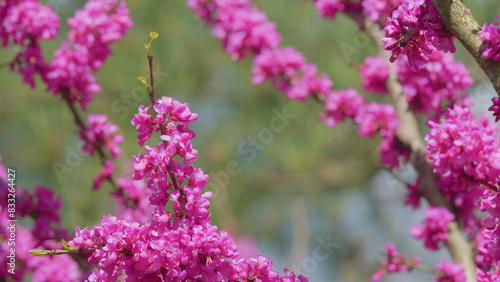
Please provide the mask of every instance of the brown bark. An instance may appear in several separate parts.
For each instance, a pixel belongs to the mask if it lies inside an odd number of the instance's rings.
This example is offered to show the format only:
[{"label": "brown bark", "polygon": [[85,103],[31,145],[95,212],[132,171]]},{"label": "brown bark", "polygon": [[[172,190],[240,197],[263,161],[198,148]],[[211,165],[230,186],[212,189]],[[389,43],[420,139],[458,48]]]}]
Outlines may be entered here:
[{"label": "brown bark", "polygon": [[496,61],[485,59],[482,55],[483,42],[481,40],[478,33],[482,28],[463,3],[459,0],[433,0],[434,3],[439,13],[444,26],[459,40],[476,61],[492,83],[498,95],[500,96],[500,61]]}]

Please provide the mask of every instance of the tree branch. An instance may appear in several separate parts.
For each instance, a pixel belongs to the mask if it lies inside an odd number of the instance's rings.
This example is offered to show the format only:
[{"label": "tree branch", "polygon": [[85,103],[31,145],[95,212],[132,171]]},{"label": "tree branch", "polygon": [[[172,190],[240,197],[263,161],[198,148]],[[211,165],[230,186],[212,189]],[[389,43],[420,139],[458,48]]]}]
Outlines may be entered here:
[{"label": "tree branch", "polygon": [[492,83],[498,95],[500,96],[500,61],[496,61],[485,59],[482,55],[482,49],[483,43],[478,34],[478,33],[482,28],[463,3],[459,0],[433,0],[434,4],[439,12],[442,21],[444,25],[462,44],[477,62]]},{"label": "tree branch", "polygon": [[[411,163],[418,172],[421,182],[421,193],[431,206],[444,207],[454,213],[452,205],[445,199],[438,187],[432,167],[428,161],[422,136],[418,127],[417,119],[414,114],[409,108],[408,102],[402,91],[402,87],[398,80],[394,64],[389,64],[390,69],[387,84],[390,96],[398,116],[399,124],[397,135],[398,139],[410,148],[412,153]],[[472,281],[476,281],[475,271],[476,267],[472,250],[465,237],[462,234],[458,222],[455,220],[449,224],[449,238],[446,244],[454,260],[464,267],[468,282]],[[377,48],[379,53],[389,62],[390,52],[385,51],[382,41],[380,40],[384,35],[384,31],[376,24],[365,18],[363,23],[366,33],[371,37]]]}]

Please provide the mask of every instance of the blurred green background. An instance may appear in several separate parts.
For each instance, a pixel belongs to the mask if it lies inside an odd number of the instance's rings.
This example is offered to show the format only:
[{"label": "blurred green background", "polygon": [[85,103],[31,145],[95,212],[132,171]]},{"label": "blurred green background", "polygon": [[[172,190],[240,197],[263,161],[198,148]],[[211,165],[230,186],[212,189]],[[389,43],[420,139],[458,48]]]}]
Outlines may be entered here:
[{"label": "blurred green background", "polygon": [[[250,73],[251,59],[234,62],[224,52],[219,41],[211,36],[211,30],[198,21],[183,1],[128,1],[135,25],[123,40],[112,46],[114,53],[97,75],[103,91],[95,96],[89,108],[89,113],[107,113],[125,137],[124,152],[117,166],[125,174],[131,157],[141,151],[136,141],[136,132],[130,121],[140,104],[148,103],[147,95],[135,77],[148,74],[144,45],[151,30],[161,34],[154,46],[157,96],[170,96],[189,103],[192,111],[199,114],[199,120],[191,125],[197,136],[193,142],[200,155],[196,164],[212,177],[209,188],[216,190],[211,209],[215,223],[238,238],[252,237],[263,254],[273,259],[278,272],[287,267],[306,275],[313,281],[368,281],[371,274],[378,268],[377,261],[386,241],[392,241],[411,256],[421,256],[429,266],[447,256],[446,252],[428,253],[422,250],[422,243],[411,240],[407,234],[411,222],[420,221],[424,216],[402,206],[404,188],[388,173],[382,170],[376,153],[377,139],[360,139],[350,121],[331,130],[316,117],[324,108],[314,101],[294,102],[268,85],[252,86]],[[114,212],[107,183],[99,192],[92,191],[92,181],[101,167],[97,160],[79,153],[79,141],[68,107],[39,84],[34,90],[20,83],[20,76],[4,67],[0,69],[1,98],[0,109],[1,129],[0,150],[4,165],[17,168],[18,186],[33,189],[37,184],[53,188],[63,199],[63,226],[70,230],[97,224],[103,215]],[[333,79],[335,89],[354,87],[361,91],[357,67],[365,57],[375,55],[375,50],[349,19],[340,14],[334,22],[319,18],[312,4],[304,1],[275,0],[269,1],[254,1],[277,26],[283,37],[282,46],[292,45]],[[266,129],[277,110],[282,111],[285,106],[287,112],[296,116],[281,132],[276,132],[251,161],[237,148]],[[491,21],[500,11],[495,0],[465,1],[480,22]],[[41,2],[52,4],[64,23],[85,1],[54,0]],[[480,81],[485,77],[460,46],[456,57],[470,66],[474,78]],[[67,26],[63,24],[58,39],[43,44],[48,59],[66,35]],[[390,277],[386,281],[430,281],[430,274],[418,273],[411,277],[403,275]],[[0,64],[13,59],[16,48],[1,49]],[[53,167],[57,163],[69,165],[72,169],[58,177]],[[226,177],[228,163],[242,167],[238,175]],[[339,51],[339,46],[352,46],[356,51],[347,57]],[[413,178],[411,168],[401,171],[404,177]],[[478,91],[481,102],[488,99]],[[319,248],[322,258],[315,256]]]}]

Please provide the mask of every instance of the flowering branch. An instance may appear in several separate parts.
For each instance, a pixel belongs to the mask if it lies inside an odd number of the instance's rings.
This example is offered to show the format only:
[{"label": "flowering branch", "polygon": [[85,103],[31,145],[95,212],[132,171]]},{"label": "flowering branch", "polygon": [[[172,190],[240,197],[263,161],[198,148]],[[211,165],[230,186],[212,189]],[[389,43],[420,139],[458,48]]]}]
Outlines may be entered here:
[{"label": "flowering branch", "polygon": [[469,9],[459,0],[433,0],[434,3],[441,17],[441,20],[445,26],[462,44],[477,62],[492,83],[497,93],[500,97],[500,61],[496,61],[484,58],[482,48],[484,45],[478,33],[482,28],[473,16]]},{"label": "flowering branch", "polygon": [[150,80],[150,86],[146,84],[146,87],[148,91],[149,97],[151,101],[151,105],[154,105],[155,101],[154,94],[154,82],[153,63],[153,59],[154,59],[151,53],[150,52],[153,42],[158,38],[159,34],[155,32],[151,32],[150,35],[150,41],[149,43],[145,45],[146,51],[147,49],[147,54],[149,66]]},{"label": "flowering branch", "polygon": [[[73,116],[73,118],[76,124],[80,129],[81,130],[86,130],[88,127],[83,120],[75,106],[76,105],[72,102],[68,92],[67,89],[62,89],[61,92],[64,100],[68,106]],[[92,145],[97,152],[100,158],[102,164],[104,165],[105,161],[109,159],[104,152],[102,146],[102,142],[96,142],[92,143]],[[109,179],[110,183],[114,186],[116,187],[113,180]]]},{"label": "flowering branch", "polygon": [[[390,96],[397,113],[399,124],[397,135],[398,139],[410,148],[413,156],[410,161],[417,171],[421,182],[420,189],[420,193],[428,202],[431,206],[440,207],[445,207],[453,213],[453,209],[450,203],[446,201],[442,194],[438,188],[432,166],[428,163],[422,136],[420,132],[415,114],[411,111],[406,97],[403,93],[402,88],[396,73],[394,64],[389,64],[389,74],[386,85]],[[472,250],[470,245],[462,234],[458,223],[456,220],[449,223],[449,237],[446,244],[454,260],[464,267],[468,281],[475,281],[475,271],[476,267]],[[365,31],[377,47],[379,54],[384,56],[388,62],[391,54],[384,49],[384,45],[380,39],[384,36],[384,32],[378,25],[367,19],[363,22]]]},{"label": "flowering branch", "polygon": [[[438,275],[442,275],[442,272],[436,269],[420,263],[416,262],[415,258],[409,259],[406,258],[406,255],[402,254],[398,254],[398,255],[392,257],[401,261],[403,265],[407,266],[408,270],[415,269],[425,272],[434,274]],[[382,255],[387,257],[391,256],[391,252],[381,252]],[[382,260],[381,259],[380,264],[385,267],[387,263],[387,261],[386,260]]]}]

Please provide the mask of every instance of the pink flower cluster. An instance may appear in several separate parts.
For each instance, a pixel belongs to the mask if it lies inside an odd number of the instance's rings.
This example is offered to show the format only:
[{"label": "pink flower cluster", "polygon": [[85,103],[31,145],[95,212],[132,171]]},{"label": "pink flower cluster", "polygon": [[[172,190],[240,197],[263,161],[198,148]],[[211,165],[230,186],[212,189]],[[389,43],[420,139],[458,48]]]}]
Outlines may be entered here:
[{"label": "pink flower cluster", "polygon": [[98,190],[102,185],[102,183],[106,180],[110,180],[112,179],[112,175],[115,170],[115,167],[113,163],[109,160],[105,160],[103,168],[101,170],[98,175],[94,180],[93,184],[93,188],[94,190]]},{"label": "pink flower cluster", "polygon": [[466,190],[466,186],[479,187],[477,183],[483,181],[492,185],[496,185],[499,183],[500,167],[500,150],[497,135],[497,127],[485,118],[479,120],[475,119],[469,109],[458,106],[454,106],[453,108],[448,110],[448,114],[445,120],[440,123],[429,121],[430,133],[424,138],[427,142],[427,152],[431,162],[434,167],[434,172],[450,187],[456,192]]},{"label": "pink flower cluster", "polygon": [[482,225],[480,220],[473,214],[475,208],[488,213],[488,218],[484,219],[484,224],[492,235],[489,243],[491,255],[497,264],[500,260],[500,249],[492,246],[500,245],[500,198],[498,194],[498,187],[500,171],[500,152],[497,127],[485,118],[479,120],[475,119],[469,109],[455,106],[448,113],[447,117],[439,124],[429,120],[430,132],[425,138],[428,143],[427,150],[430,160],[434,167],[434,171],[440,178],[440,187],[446,197],[451,200],[459,211],[468,233],[472,231],[471,227]]},{"label": "pink flower cluster", "polygon": [[342,11],[345,9],[345,1],[341,0],[315,0],[315,8],[317,9],[318,13],[322,15],[324,17],[326,17],[334,19],[337,12]]},{"label": "pink flower cluster", "polygon": [[[482,29],[478,33],[482,41],[484,42],[483,55],[484,58],[489,59],[496,61],[500,60],[500,33],[499,22],[491,24],[484,22]],[[500,18],[498,15],[497,18]]]},{"label": "pink flower cluster", "polygon": [[475,241],[477,253],[475,260],[476,263],[480,269],[487,269],[491,268],[494,264],[494,260],[492,254],[492,249],[498,248],[498,246],[494,246],[490,243],[492,243],[493,236],[491,232],[487,228],[482,228],[477,234]]},{"label": "pink flower cluster", "polygon": [[396,135],[399,124],[394,107],[389,104],[383,104],[375,102],[371,102],[364,105],[359,110],[357,114],[354,118],[355,123],[359,124],[358,134],[363,137],[373,137],[376,133],[383,138],[378,148],[381,157],[381,161],[386,164],[391,168],[395,168],[400,167],[401,162],[408,162],[410,155],[410,150],[406,147],[398,140]]},{"label": "pink flower cluster", "polygon": [[[88,262],[100,266],[89,276],[89,281],[114,281],[120,276],[126,281],[189,281],[194,280],[215,281],[308,281],[304,277],[298,276],[287,270],[282,278],[273,268],[273,264],[268,258],[258,255],[257,259],[240,259],[233,238],[210,223],[211,216],[208,211],[211,192],[202,192],[208,181],[208,174],[190,164],[196,160],[197,152],[192,146],[191,139],[195,137],[194,133],[188,129],[189,123],[197,119],[197,115],[190,111],[188,105],[167,96],[156,100],[153,106],[155,117],[147,112],[150,107],[139,106],[139,111],[132,122],[140,133],[138,138],[141,145],[151,137],[153,131],[160,132],[162,142],[155,147],[145,146],[146,154],[133,157],[134,177],[137,181],[145,179],[150,190],[149,203],[154,209],[152,219],[139,222],[132,217],[125,219],[119,219],[113,216],[105,216],[100,225],[90,230],[77,228],[74,239],[69,244],[75,247],[94,250]],[[141,186],[128,187],[131,183],[120,183],[129,195]],[[131,197],[133,199],[143,199],[140,197]]]},{"label": "pink flower cluster", "polygon": [[[335,91],[331,90],[333,83],[326,74],[317,75],[317,66],[307,62],[302,54],[291,47],[277,48],[279,40],[271,40],[279,37],[274,28],[274,24],[265,24],[266,18],[249,0],[189,0],[188,5],[199,17],[214,27],[214,35],[222,39],[227,53],[234,58],[238,59],[249,54],[255,56],[252,69],[253,83],[258,84],[268,81],[275,87],[283,92],[290,98],[296,100],[303,100],[311,96],[325,101],[325,111],[318,117],[332,127],[348,118],[355,119],[355,122],[361,125],[360,132],[364,136],[371,136],[376,132],[383,135],[384,139],[378,151],[384,152],[382,161],[393,167],[399,166],[399,157],[407,158],[410,153],[395,140],[395,132],[388,132],[397,128],[397,123],[392,106],[372,103],[365,107],[365,99],[355,90],[351,89]],[[315,5],[323,14],[332,16],[339,9],[361,12],[361,3],[349,1],[324,0],[326,1],[315,1]],[[239,37],[246,48],[228,48],[228,38]],[[262,40],[255,26],[264,26],[268,32],[269,40]],[[250,16],[255,14],[259,21],[258,25],[253,22],[246,22],[246,28],[240,20]],[[144,125],[144,130],[139,131],[141,136],[149,136],[148,127]],[[140,109],[142,118],[148,119],[147,109]],[[226,13],[233,13],[239,17],[230,17]],[[251,45],[255,42],[260,43],[258,47]],[[364,117],[355,118],[360,112]],[[268,44],[264,42],[275,42],[275,44]],[[382,124],[387,121],[391,124]],[[249,52],[241,52],[245,49]]]},{"label": "pink flower cluster", "polygon": [[447,282],[451,281],[456,282],[467,282],[464,270],[458,263],[450,262],[443,260],[436,265],[436,269],[442,272],[443,274],[433,279],[433,282]]},{"label": "pink flower cluster", "polygon": [[365,90],[372,92],[376,94],[386,94],[388,91],[386,84],[389,73],[389,67],[382,56],[377,56],[373,57],[367,57],[364,61],[360,68],[360,75],[363,79],[362,85]]},{"label": "pink flower cluster", "polygon": [[495,122],[498,122],[500,119],[500,98],[496,97],[495,96],[492,100],[493,104],[488,110],[493,112],[493,116],[495,117]]},{"label": "pink flower cluster", "polygon": [[59,213],[61,206],[61,197],[55,197],[54,192],[50,189],[42,186],[38,186],[33,193],[30,193],[25,190],[20,190],[19,200],[17,207],[20,217],[31,216],[35,221],[33,227],[33,233],[38,240],[42,241],[50,239],[60,235],[63,231],[60,227],[60,218]]},{"label": "pink flower cluster", "polygon": [[498,277],[500,277],[500,267],[497,267],[493,269],[493,271],[486,269],[477,268],[476,271],[477,275],[476,276],[478,282],[494,282],[498,280]]},{"label": "pink flower cluster", "polygon": [[484,189],[480,198],[480,203],[479,208],[482,212],[486,212],[490,215],[483,222],[484,227],[483,232],[483,244],[486,248],[488,255],[493,260],[491,264],[492,267],[496,265],[497,268],[500,268],[500,194],[497,189],[497,191],[493,191],[488,189]]},{"label": "pink flower cluster", "polygon": [[398,127],[398,121],[396,115],[395,110],[393,106],[389,104],[382,104],[374,102],[370,102],[359,109],[359,113],[355,116],[354,120],[359,126],[358,134],[363,137],[372,137],[377,133],[383,137],[388,137],[394,134]]},{"label": "pink flower cluster", "polygon": [[92,95],[100,91],[96,78],[91,74],[98,70],[111,52],[108,45],[119,40],[133,24],[129,16],[129,11],[124,1],[108,0],[89,0],[82,9],[78,10],[73,18],[68,19],[68,24],[71,29],[68,35],[69,40],[62,43],[60,49],[55,52],[53,60],[50,64],[46,82],[53,93],[57,95],[66,95],[72,103],[77,102],[86,110],[87,105],[92,99]]},{"label": "pink flower cluster", "polygon": [[451,33],[446,30],[440,21],[440,17],[431,0],[405,0],[393,13],[388,19],[385,27],[386,35],[382,40],[384,42],[386,50],[392,51],[392,55],[390,61],[394,62],[401,53],[408,58],[407,62],[411,68],[417,71],[429,61],[429,57],[435,50],[456,52],[453,42],[454,38]]},{"label": "pink flower cluster", "polygon": [[404,203],[405,205],[409,205],[410,206],[414,209],[416,209],[420,207],[420,200],[422,196],[420,190],[419,192],[419,188],[421,184],[421,182],[419,178],[417,178],[415,185],[410,185],[412,184],[407,185],[408,191],[408,193],[405,198]]},{"label": "pink flower cluster", "polygon": [[254,56],[252,73],[254,84],[260,84],[267,80],[271,82],[276,88],[282,91],[291,99],[302,100],[315,93],[327,93],[334,83],[325,75],[317,76],[317,66],[306,62],[302,54],[291,47],[277,48],[282,38],[275,28],[275,24],[269,21],[264,13],[253,6],[250,0],[190,0],[187,5],[202,19],[213,26],[213,35],[222,40],[226,52],[234,59],[238,60],[248,55]]},{"label": "pink flower cluster", "polygon": [[290,47],[286,47],[281,49],[267,50],[263,52],[254,59],[254,66],[252,70],[253,79],[253,83],[258,84],[262,83],[267,79],[278,89],[284,92],[290,98],[296,100],[303,100],[309,97],[313,93],[328,93],[333,85],[333,82],[324,74],[320,77],[316,77],[317,66],[306,62],[302,54]]},{"label": "pink flower cluster", "polygon": [[[118,131],[118,126],[108,121],[106,115],[102,114],[90,114],[87,119],[87,127],[79,131],[81,139],[84,143],[82,151],[87,153],[91,156],[93,156],[96,150],[100,150],[103,148],[107,148],[112,158],[117,159],[121,154],[121,150],[117,145],[123,142],[123,136],[115,133]],[[96,190],[100,188],[104,180],[111,179],[112,173],[114,172],[115,168],[113,164],[110,160],[104,160],[104,166],[94,181],[93,188]]]},{"label": "pink flower cluster", "polygon": [[345,90],[331,91],[326,95],[325,106],[325,111],[319,115],[319,119],[325,122],[328,126],[332,128],[336,126],[338,122],[341,122],[348,118],[354,119],[358,114],[360,110],[365,103],[365,98],[359,94],[357,90],[353,89],[347,89]]},{"label": "pink flower cluster", "polygon": [[[39,241],[36,236],[36,232],[27,228],[18,225],[16,228],[16,246],[8,245],[7,234],[2,231],[0,234],[0,262],[4,267],[0,268],[0,280],[5,281],[25,281],[28,279],[33,282],[60,281],[77,282],[82,281],[82,275],[78,267],[78,263],[69,256],[49,256],[41,258],[31,255],[28,251],[36,249],[58,249],[60,244],[52,240]],[[10,248],[15,247],[16,252],[15,273],[7,273],[9,260],[7,256],[10,255]],[[7,219],[2,216],[1,220],[5,223]],[[7,231],[6,226],[1,225],[2,229]]]},{"label": "pink flower cluster", "polygon": [[227,53],[232,55],[232,59],[239,60],[249,55],[256,55],[260,53],[264,50],[271,50],[276,48],[279,44],[281,40],[281,36],[276,30],[276,24],[269,22],[265,13],[250,5],[250,1],[220,1],[217,12],[218,21],[214,24],[213,35],[220,39]]},{"label": "pink flower cluster", "polygon": [[363,10],[363,14],[373,22],[385,23],[386,18],[392,14],[394,10],[398,8],[403,1],[404,0],[363,0],[362,3]]},{"label": "pink flower cluster", "polygon": [[128,177],[122,177],[117,180],[118,191],[112,192],[116,205],[115,209],[120,219],[136,221],[142,224],[151,221],[154,208],[149,202],[149,198],[151,195],[151,190],[148,189],[144,180],[134,180]]},{"label": "pink flower cluster", "polygon": [[[16,187],[16,218],[17,222],[13,223],[9,213],[8,200],[9,188],[6,177],[0,175],[0,262],[3,266],[0,270],[0,280],[5,281],[20,281],[29,277],[31,281],[51,281],[55,279],[67,281],[81,281],[81,274],[75,260],[68,256],[63,256],[40,258],[31,255],[28,251],[35,249],[58,249],[58,244],[52,238],[67,238],[66,232],[61,229],[59,212],[61,205],[61,198],[55,196],[53,191],[42,186],[36,187],[35,191],[31,193],[20,187]],[[15,249],[15,273],[8,273],[11,249]],[[34,221],[32,229],[20,225],[28,216]],[[15,231],[15,241],[11,239],[11,231]],[[0,162],[0,169],[6,170]]]},{"label": "pink flower cluster", "polygon": [[151,106],[145,107],[141,105],[139,108],[139,113],[135,115],[131,122],[136,128],[139,133],[138,138],[138,145],[143,146],[146,141],[151,138],[153,131],[160,132],[164,122],[169,122],[170,115],[172,115],[171,121],[179,121],[182,126],[180,126],[181,133],[195,134],[193,132],[187,129],[189,122],[195,121],[198,116],[190,112],[187,104],[181,104],[178,100],[166,97],[163,97],[164,101],[162,100],[153,106],[154,110],[159,114],[154,118],[148,111]]},{"label": "pink flower cluster", "polygon": [[423,113],[430,119],[437,120],[445,113],[447,108],[455,104],[466,107],[472,106],[472,102],[467,96],[466,89],[471,86],[474,82],[468,70],[462,62],[455,61],[452,55],[448,53],[444,53],[436,50],[427,57],[428,61],[420,70],[416,71],[409,67],[406,58],[400,58],[397,63],[396,71],[398,75],[398,79],[403,87],[403,92],[406,96],[412,110],[418,113]]},{"label": "pink flower cluster", "polygon": [[121,150],[117,145],[123,142],[123,136],[119,134],[116,134],[118,130],[118,126],[112,123],[107,120],[107,116],[103,114],[90,114],[87,119],[87,128],[80,131],[80,136],[84,144],[82,150],[92,156],[95,152],[95,147],[106,147],[108,150],[112,158],[117,159],[121,154]]},{"label": "pink flower cluster", "polygon": [[390,243],[386,243],[386,252],[387,260],[382,263],[383,269],[378,270],[375,274],[372,275],[371,280],[374,281],[380,281],[383,277],[385,273],[407,272],[411,269],[413,265],[420,263],[420,258],[416,258],[406,259],[406,254],[398,252],[395,245]]},{"label": "pink flower cluster", "polygon": [[420,239],[424,239],[424,243],[425,247],[431,250],[439,250],[439,242],[444,242],[448,241],[448,236],[447,234],[449,230],[448,224],[454,220],[455,216],[449,212],[446,208],[436,207],[429,207],[425,212],[426,218],[424,222],[419,225],[415,225],[412,227],[411,234],[414,238]]},{"label": "pink flower cluster", "polygon": [[40,45],[40,40],[49,40],[53,38],[58,34],[59,28],[59,17],[52,10],[49,6],[45,6],[33,0],[18,0],[14,1],[2,1],[0,4],[0,34],[0,38],[3,48],[11,43],[20,46],[22,49],[16,56],[10,66],[18,71],[23,77],[23,82],[34,88],[34,76],[39,73],[44,79],[47,68],[41,52]]},{"label": "pink flower cluster", "polygon": [[39,4],[38,1],[26,0],[17,0],[15,1],[3,1],[0,5],[0,21],[3,27],[0,33],[0,37],[3,46],[7,46],[11,40],[13,44],[25,46],[33,42],[37,43],[38,40],[49,40],[53,38],[58,34],[59,28],[59,17],[54,13],[50,7]]},{"label": "pink flower cluster", "polygon": [[319,115],[319,119],[324,121],[328,126],[333,127],[339,122],[343,121],[349,118],[353,119],[355,123],[359,125],[358,134],[363,137],[373,137],[376,133],[383,137],[382,141],[378,148],[381,156],[381,161],[393,168],[400,166],[400,161],[405,161],[409,160],[410,152],[402,143],[397,140],[396,133],[398,126],[398,122],[395,111],[392,105],[373,102],[366,103],[364,97],[359,94],[355,89],[346,89],[348,90],[330,91],[327,92],[325,103],[325,111]]},{"label": "pink flower cluster", "polygon": [[109,44],[119,40],[132,25],[125,2],[117,0],[91,0],[86,3],[84,8],[76,12],[75,17],[69,19],[68,24],[70,28],[69,41],[62,42],[61,46],[54,54],[54,58],[48,65],[44,60],[40,46],[40,40],[48,40],[54,38],[59,32],[59,18],[49,6],[42,5],[35,0],[0,1],[0,23],[3,27],[0,31],[0,39],[4,47],[11,43],[22,46],[23,50],[18,53],[11,64],[11,69],[16,69],[23,77],[23,81],[34,88],[35,84],[34,77],[39,74],[44,82],[48,85],[48,89],[57,95],[68,96],[70,101],[80,103],[84,110],[92,99],[91,95],[100,91],[100,87],[92,73],[97,71],[110,53]]}]

